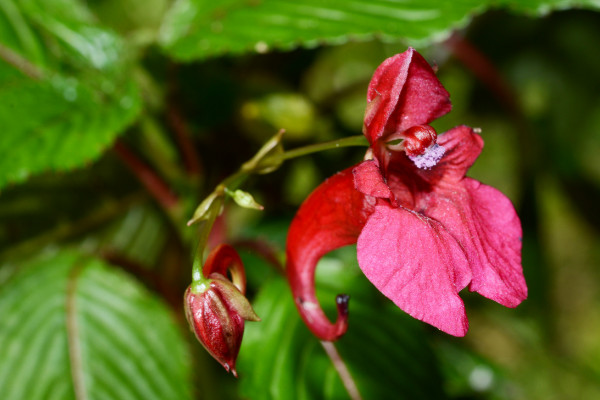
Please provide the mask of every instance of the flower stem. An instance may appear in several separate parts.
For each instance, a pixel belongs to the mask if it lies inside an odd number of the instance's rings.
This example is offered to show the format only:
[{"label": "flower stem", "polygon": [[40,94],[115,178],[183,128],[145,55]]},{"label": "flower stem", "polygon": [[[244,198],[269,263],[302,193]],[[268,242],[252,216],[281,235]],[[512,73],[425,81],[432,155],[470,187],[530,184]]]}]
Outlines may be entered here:
[{"label": "flower stem", "polygon": [[282,160],[287,160],[318,152],[333,149],[345,147],[360,146],[365,147],[369,145],[366,139],[363,135],[358,135],[345,138],[306,146],[284,152],[281,156]]},{"label": "flower stem", "polygon": [[[216,218],[220,215],[225,198],[225,193],[235,191],[251,174],[266,173],[264,167],[260,163],[265,149],[263,147],[253,159],[246,163],[236,172],[224,179],[202,203],[197,208],[193,218],[188,222],[188,226],[200,221],[203,225],[199,229],[198,245],[192,270],[193,281],[201,284],[204,278],[201,272],[203,255],[209,235]],[[277,154],[264,155],[272,164],[277,166],[283,161],[327,150],[345,147],[358,146],[369,146],[366,138],[360,135],[302,147]],[[280,140],[277,136],[273,140]],[[267,170],[270,172],[276,168]]]},{"label": "flower stem", "polygon": [[113,148],[115,152],[123,162],[131,171],[161,206],[168,211],[171,211],[177,207],[179,203],[179,199],[171,190],[164,180],[135,154],[121,141],[117,139]]},{"label": "flower stem", "polygon": [[183,160],[186,171],[191,176],[196,178],[200,176],[202,172],[202,166],[200,158],[193,141],[191,132],[187,124],[178,102],[179,86],[177,79],[178,65],[171,62],[168,69],[168,95],[167,118],[173,132]]},{"label": "flower stem", "polygon": [[352,400],[363,400],[359,392],[355,382],[350,373],[343,359],[342,359],[333,342],[321,341],[321,345],[332,362],[341,379],[344,386],[349,395]]},{"label": "flower stem", "polygon": [[[323,151],[339,148],[356,146],[354,147],[364,147],[368,146],[368,142],[364,136],[360,135],[361,136],[353,136],[341,139],[306,146],[283,152],[281,155],[273,156],[274,158],[278,158],[283,161]],[[253,172],[252,170],[244,169],[242,168],[222,181],[214,191],[236,190]]]}]

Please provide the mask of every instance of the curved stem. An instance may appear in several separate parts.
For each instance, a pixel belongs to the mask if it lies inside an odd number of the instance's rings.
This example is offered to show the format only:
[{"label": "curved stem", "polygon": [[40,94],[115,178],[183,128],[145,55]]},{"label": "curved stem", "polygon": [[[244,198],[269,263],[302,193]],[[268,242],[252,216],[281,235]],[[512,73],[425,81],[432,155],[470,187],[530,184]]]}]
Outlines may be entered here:
[{"label": "curved stem", "polygon": [[[198,207],[193,217],[187,224],[189,226],[196,222],[202,221],[203,225],[200,230],[200,235],[198,247],[192,271],[193,280],[202,281],[202,255],[206,246],[209,234],[216,219],[221,212],[226,192],[235,190],[251,175],[257,173],[265,173],[259,166],[259,161],[256,155],[251,161],[244,164],[238,171],[224,179],[202,203]],[[274,165],[287,160],[327,150],[345,147],[358,146],[365,147],[369,145],[365,137],[361,135],[306,146],[287,151],[282,152],[278,154],[265,155]],[[257,154],[265,151],[264,147]],[[273,140],[278,140],[280,139],[276,136]]]}]

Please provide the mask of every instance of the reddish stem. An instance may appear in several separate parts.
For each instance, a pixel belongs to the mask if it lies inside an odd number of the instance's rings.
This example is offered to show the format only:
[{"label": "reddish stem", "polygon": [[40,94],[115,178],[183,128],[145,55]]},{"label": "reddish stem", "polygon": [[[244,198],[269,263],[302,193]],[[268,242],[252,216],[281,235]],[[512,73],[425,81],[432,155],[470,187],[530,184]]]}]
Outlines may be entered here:
[{"label": "reddish stem", "polygon": [[483,84],[487,86],[490,90],[507,109],[513,114],[518,115],[519,113],[514,94],[510,87],[491,61],[478,49],[467,40],[459,34],[455,33],[446,41],[446,45],[451,49],[455,57],[461,61]]},{"label": "reddish stem", "polygon": [[138,179],[152,196],[157,200],[162,207],[169,211],[175,209],[179,203],[179,199],[171,190],[165,181],[148,165],[144,162],[135,154],[121,141],[117,140],[112,148],[118,156]]},{"label": "reddish stem", "polygon": [[167,114],[168,121],[175,135],[175,139],[180,150],[187,173],[191,176],[199,176],[202,170],[201,163],[193,141],[191,133],[185,121],[183,114],[179,108],[179,104],[176,99],[176,94],[178,90],[175,73],[177,69],[177,65],[171,64],[169,70],[169,96]]},{"label": "reddish stem", "polygon": [[202,170],[199,159],[195,150],[194,144],[191,138],[190,132],[179,109],[172,105],[169,108],[167,115],[169,122],[175,134],[175,138],[182,155],[185,168],[189,175],[194,176],[199,176]]},{"label": "reddish stem", "polygon": [[286,270],[285,269],[278,257],[276,250],[267,242],[263,240],[257,239],[244,239],[242,240],[238,240],[233,243],[234,247],[239,248],[244,248],[254,252],[264,259],[267,262],[272,265],[277,272],[282,273]]},{"label": "reddish stem", "polygon": [[344,386],[346,389],[348,394],[352,400],[362,400],[361,396],[355,382],[348,369],[344,361],[337,350],[334,343],[325,341],[321,341],[321,345],[332,362],[342,381]]}]

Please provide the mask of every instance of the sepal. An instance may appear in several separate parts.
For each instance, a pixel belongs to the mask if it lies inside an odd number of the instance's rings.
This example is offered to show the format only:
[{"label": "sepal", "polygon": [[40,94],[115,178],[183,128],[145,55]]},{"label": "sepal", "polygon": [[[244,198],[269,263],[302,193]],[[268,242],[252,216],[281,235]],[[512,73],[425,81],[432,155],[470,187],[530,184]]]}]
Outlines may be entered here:
[{"label": "sepal", "polygon": [[362,228],[373,209],[374,201],[355,189],[351,167],[325,180],[302,204],[290,226],[287,241],[287,260],[286,271],[298,311],[310,330],[321,340],[330,341],[336,340],[346,332],[348,317],[348,297],[340,294],[336,300],[338,311],[337,320],[333,324],[324,313],[315,294],[315,272],[318,261],[325,254],[340,247],[355,243]]}]

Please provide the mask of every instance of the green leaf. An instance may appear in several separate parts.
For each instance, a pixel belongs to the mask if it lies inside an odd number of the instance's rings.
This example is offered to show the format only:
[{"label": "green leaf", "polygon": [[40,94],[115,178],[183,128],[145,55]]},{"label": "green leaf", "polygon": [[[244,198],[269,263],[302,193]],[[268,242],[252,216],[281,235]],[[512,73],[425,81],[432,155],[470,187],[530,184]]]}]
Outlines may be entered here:
[{"label": "green leaf", "polygon": [[9,183],[22,181],[32,174],[48,170],[53,171],[65,170],[84,165],[96,159],[134,119],[140,110],[140,95],[137,85],[132,79],[132,61],[126,55],[130,52],[118,36],[96,25],[87,8],[79,0],[3,0],[0,6],[0,36],[3,40],[0,46],[0,120],[3,124],[0,139],[0,189]]},{"label": "green leaf", "polygon": [[0,286],[0,387],[3,399],[182,399],[191,398],[188,357],[183,338],[165,306],[130,277],[100,262],[75,252],[61,252],[38,259],[28,265],[20,266],[17,272]]},{"label": "green leaf", "polygon": [[466,26],[472,16],[491,7],[505,7],[530,14],[543,14],[552,10],[578,6],[598,9],[598,3],[593,0],[574,1],[564,0],[529,0],[523,1],[509,0],[497,1],[465,0],[459,1],[419,0],[386,1],[382,0],[264,0],[260,1],[234,0],[211,2],[200,0],[179,0],[174,4],[163,25],[160,39],[163,46],[171,55],[183,60],[188,60],[226,54],[235,54],[254,51],[261,53],[274,49],[289,50],[300,46],[309,48],[324,44],[340,44],[350,41],[362,41],[374,38],[396,42],[401,40],[421,44],[444,39],[454,29]]},{"label": "green leaf", "polygon": [[[346,364],[361,395],[364,399],[397,398],[400,392],[404,398],[417,399],[445,399],[439,372],[435,364],[432,351],[423,333],[423,324],[407,316],[388,301],[377,295],[372,287],[356,269],[342,264],[339,260],[325,259],[319,267],[319,274],[321,304],[326,307],[335,305],[335,294],[342,292],[351,293],[349,331],[335,345]],[[320,343],[308,330],[298,315],[286,282],[279,277],[264,284],[253,305],[262,322],[246,324],[246,330],[238,363],[238,369],[241,379],[241,391],[244,398],[261,399],[349,399],[348,395],[333,365]]]}]

